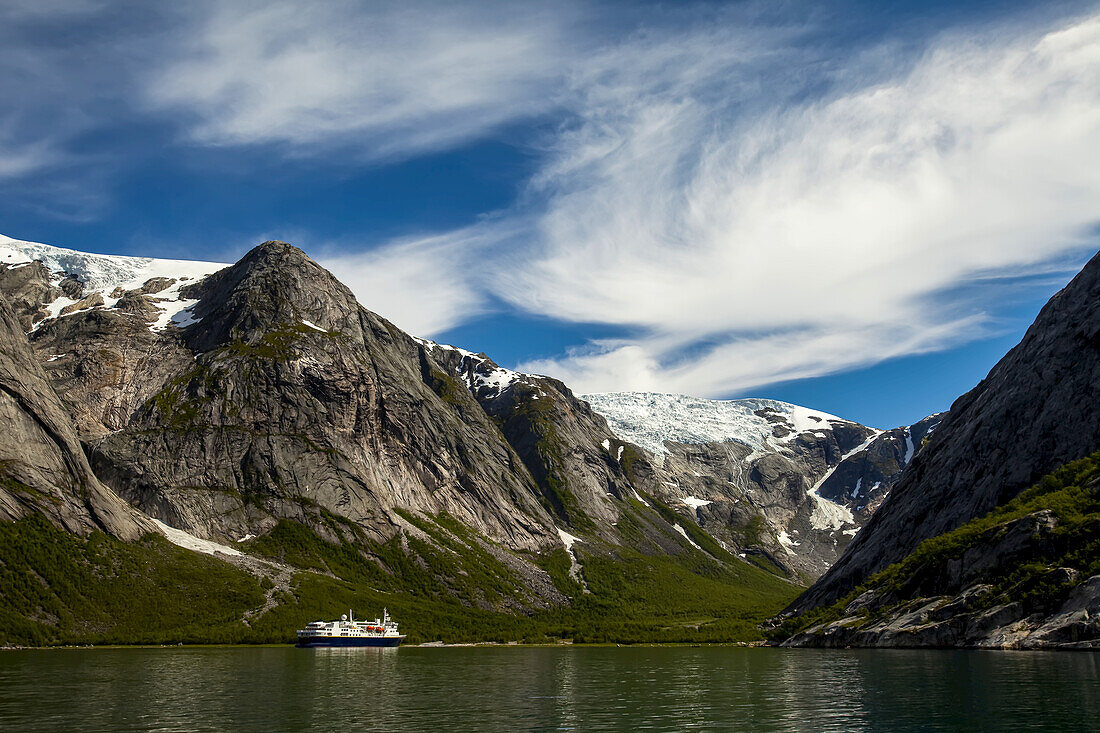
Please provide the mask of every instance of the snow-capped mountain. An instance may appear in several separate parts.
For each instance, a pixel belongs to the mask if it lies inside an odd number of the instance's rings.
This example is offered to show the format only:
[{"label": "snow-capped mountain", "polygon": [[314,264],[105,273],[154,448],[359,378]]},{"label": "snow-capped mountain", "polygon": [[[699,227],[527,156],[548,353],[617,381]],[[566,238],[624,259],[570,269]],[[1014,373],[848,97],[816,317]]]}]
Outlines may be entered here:
[{"label": "snow-capped mountain", "polygon": [[[136,292],[146,296],[151,306],[149,328],[163,331],[169,324],[184,325],[191,321],[191,310],[197,301],[180,296],[182,288],[224,268],[226,264],[197,261],[93,254],[44,244],[13,239],[0,234],[0,261],[12,278],[21,268],[33,266],[36,261],[48,270],[48,281],[55,291],[36,299],[40,305],[34,312],[19,314],[29,316],[32,323],[93,308],[114,309],[126,294]],[[21,304],[17,292],[14,298],[17,310]]]},{"label": "snow-capped mountain", "polygon": [[[411,337],[359,305],[350,290],[289,243],[265,242],[234,265],[99,255],[6,238],[0,241],[0,306],[18,319],[33,355],[89,452],[93,468],[122,498],[167,525],[219,543],[260,535],[286,516],[328,532],[317,506],[350,520],[377,542],[408,530],[408,512],[447,513],[480,534],[516,550],[535,551],[578,537],[574,558],[588,546],[622,544],[656,553],[700,552],[700,545],[675,527],[682,523],[635,496],[650,494],[649,456],[615,438],[602,418],[558,381],[501,368],[484,354]],[[624,517],[645,527],[628,535],[618,528]]]},{"label": "snow-capped mountain", "polygon": [[[502,368],[482,353],[410,337],[408,349],[371,342],[375,359],[384,350],[393,364],[412,357],[411,349],[420,349],[419,365],[387,389],[422,389],[401,382],[415,373],[453,409],[467,391],[479,407],[473,413],[496,424],[478,445],[488,454],[507,456],[491,446],[501,430],[523,465],[511,460],[509,471],[520,484],[533,481],[562,521],[582,512],[605,539],[615,542],[622,513],[634,500],[647,514],[656,511],[655,499],[701,525],[738,555],[762,557],[813,578],[823,571],[867,518],[856,504],[869,495],[859,489],[872,485],[880,496],[888,482],[866,467],[881,432],[820,411],[772,400],[717,401],[668,394],[614,393],[587,396],[591,409],[556,380]],[[72,417],[81,439],[97,444],[97,461],[105,463],[111,448],[145,472],[146,450],[132,454],[116,445],[139,417],[163,428],[149,413],[185,374],[214,368],[223,351],[246,335],[258,342],[298,339],[300,333],[328,336],[355,329],[354,301],[349,292],[337,305],[325,300],[325,290],[339,287],[331,277],[318,274],[300,252],[267,246],[262,257],[287,260],[302,271],[286,271],[284,299],[263,306],[272,296],[249,264],[233,266],[250,277],[246,288],[219,263],[94,254],[2,237],[0,241],[0,286]],[[163,517],[206,537],[234,537],[263,530],[243,519],[210,521],[190,496]],[[558,533],[547,525],[546,532],[492,529],[528,544]],[[166,506],[164,498],[143,486],[141,491],[126,497],[140,506]],[[392,485],[403,486],[426,469],[417,464]],[[208,470],[202,451],[193,456],[192,475]],[[319,353],[302,361],[304,370],[324,361]],[[468,516],[485,518],[484,509],[469,509]],[[236,292],[241,302],[225,300],[225,292]],[[254,325],[262,316],[272,334]],[[205,381],[193,388],[202,394],[210,386]],[[182,419],[178,410],[161,420]],[[362,385],[347,383],[350,394]]]},{"label": "snow-capped mountain", "polygon": [[879,505],[936,422],[935,416],[912,426],[883,431],[819,411],[779,401],[763,399],[711,400],[672,394],[623,392],[583,395],[618,436],[654,452],[660,475],[659,498],[691,515],[712,534],[740,547],[752,544],[772,561],[811,576],[821,573],[839,554]]},{"label": "snow-capped mountain", "polygon": [[584,395],[580,396],[608,420],[609,426],[620,437],[655,453],[667,453],[666,442],[693,444],[732,441],[743,443],[753,449],[752,458],[770,451],[785,449],[799,434],[831,431],[833,423],[852,423],[834,415],[779,401],[762,399],[712,400],[681,395],[641,392],[615,392]]}]

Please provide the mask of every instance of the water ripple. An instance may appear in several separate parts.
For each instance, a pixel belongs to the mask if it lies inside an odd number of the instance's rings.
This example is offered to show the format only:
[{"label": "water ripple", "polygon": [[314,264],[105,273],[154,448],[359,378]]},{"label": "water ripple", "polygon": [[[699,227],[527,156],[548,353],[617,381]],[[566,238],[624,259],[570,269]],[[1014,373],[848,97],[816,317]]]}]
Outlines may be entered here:
[{"label": "water ripple", "polygon": [[287,648],[211,648],[0,651],[0,730],[25,731],[451,731],[657,731],[710,730],[767,732],[942,731],[971,730],[1091,730],[1100,716],[1100,654],[874,650],[848,651],[715,648],[429,648],[302,650]]}]

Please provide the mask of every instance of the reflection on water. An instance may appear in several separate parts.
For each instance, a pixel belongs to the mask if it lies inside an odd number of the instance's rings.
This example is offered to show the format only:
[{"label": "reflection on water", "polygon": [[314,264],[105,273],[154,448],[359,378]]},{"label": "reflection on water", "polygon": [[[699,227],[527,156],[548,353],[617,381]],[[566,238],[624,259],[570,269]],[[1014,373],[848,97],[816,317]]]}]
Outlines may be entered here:
[{"label": "reflection on water", "polygon": [[648,730],[814,731],[1095,730],[1100,714],[1100,655],[1093,653],[1039,653],[869,650],[849,651],[710,648],[411,648],[391,649],[204,648],[0,651],[0,731],[113,731],[538,730],[619,731]]}]

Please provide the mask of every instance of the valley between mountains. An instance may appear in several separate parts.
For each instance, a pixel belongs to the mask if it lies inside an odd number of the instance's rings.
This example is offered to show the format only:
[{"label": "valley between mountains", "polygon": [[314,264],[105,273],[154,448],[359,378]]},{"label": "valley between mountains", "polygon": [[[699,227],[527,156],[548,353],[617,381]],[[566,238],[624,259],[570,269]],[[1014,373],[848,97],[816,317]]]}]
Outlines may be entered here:
[{"label": "valley between mountains", "polygon": [[72,643],[285,642],[303,623],[348,609],[389,608],[415,642],[752,642],[765,636],[796,645],[1095,646],[1100,598],[1095,459],[1086,458],[1100,447],[1095,391],[1100,321],[1100,264],[1095,261],[1046,307],[1022,343],[948,412],[884,431],[801,406],[759,399],[719,401],[653,393],[574,394],[562,381],[503,369],[485,354],[414,337],[360,304],[346,286],[291,244],[266,241],[233,265],[98,255],[0,237],[0,605],[0,643],[40,645]]}]

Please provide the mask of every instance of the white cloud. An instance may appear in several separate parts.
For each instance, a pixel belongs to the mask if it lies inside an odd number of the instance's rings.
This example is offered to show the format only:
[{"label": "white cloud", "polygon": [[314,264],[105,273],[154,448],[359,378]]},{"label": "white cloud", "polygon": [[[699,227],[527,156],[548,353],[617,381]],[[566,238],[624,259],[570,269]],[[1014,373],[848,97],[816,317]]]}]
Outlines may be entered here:
[{"label": "white cloud", "polygon": [[836,326],[723,339],[696,355],[679,340],[659,337],[628,340],[594,342],[585,348],[575,349],[562,358],[532,360],[519,365],[519,370],[556,376],[580,394],[621,389],[677,393],[704,396],[721,396],[771,383],[806,378],[862,366],[872,361],[945,349],[973,337],[983,328],[979,316],[937,324],[910,328],[876,324],[861,329]]},{"label": "white cloud", "polygon": [[[538,183],[551,194],[526,266],[500,273],[500,294],[521,308],[567,320],[619,324],[642,330],[638,338],[593,346],[562,358],[521,365],[571,380],[580,391],[634,388],[718,395],[773,381],[824,374],[904,354],[942,347],[983,334],[981,310],[964,313],[943,294],[984,273],[1017,274],[1081,247],[1100,198],[1100,19],[1093,17],[1043,35],[1003,31],[978,39],[941,41],[906,70],[844,68],[845,86],[817,101],[737,114],[746,77],[736,66],[717,63],[725,49],[694,37],[677,44],[682,50],[698,43],[698,54],[683,54],[675,83],[637,72],[628,46],[608,58],[615,63],[591,73],[601,86],[581,92],[583,123],[565,138]],[[727,104],[721,89],[734,89],[734,105]]]},{"label": "white cloud", "polygon": [[47,139],[20,140],[4,139],[2,128],[6,126],[0,121],[0,180],[11,178],[17,178],[59,162],[62,157],[52,141]]},{"label": "white cloud", "polygon": [[504,3],[465,4],[417,3],[368,5],[342,1],[311,3],[219,4],[184,47],[185,52],[149,79],[148,92],[152,104],[195,117],[191,133],[198,141],[219,144],[282,143],[300,146],[343,144],[370,157],[393,157],[446,147],[482,135],[505,123],[544,111],[552,104],[560,66],[569,53],[571,12],[565,3],[549,13]]},{"label": "white cloud", "polygon": [[173,61],[149,88],[156,103],[196,112],[195,138],[218,144],[280,142],[296,146],[348,144],[371,156],[393,156],[453,145],[511,121],[553,109],[563,112],[522,204],[504,216],[466,231],[396,242],[372,254],[328,260],[365,300],[413,331],[432,334],[479,314],[494,296],[530,312],[565,320],[619,325],[638,335],[522,366],[565,377],[580,389],[657,389],[719,395],[782,379],[814,376],[959,343],[987,332],[983,301],[950,294],[985,273],[1020,274],[1082,245],[1082,232],[1095,221],[1100,176],[1100,19],[1086,17],[1049,32],[1009,27],[942,37],[914,60],[887,44],[843,60],[833,48],[815,48],[798,27],[756,24],[722,13],[713,24],[655,26],[596,46],[566,37],[577,15],[417,5],[360,14],[340,2],[304,15],[288,4],[222,7],[211,15],[183,61]]},{"label": "white cloud", "polygon": [[[568,321],[619,325],[632,336],[523,366],[561,376],[583,391],[630,388],[722,395],[778,380],[812,376],[951,345],[987,332],[992,291],[971,285],[990,276],[1019,276],[1083,249],[1100,200],[1100,17],[1082,17],[1054,30],[1033,25],[957,31],[932,42],[918,59],[888,43],[852,53],[820,43],[819,27],[762,23],[751,6],[630,11],[520,4],[360,4],[339,0],[322,3],[191,4],[179,16],[98,2],[61,3],[67,14],[2,13],[0,94],[22,104],[0,116],[0,177],[10,183],[82,156],[72,141],[149,112],[182,125],[190,140],[212,145],[275,144],[294,154],[391,159],[451,147],[539,117],[538,169],[514,209],[457,232],[403,239],[364,254],[320,256],[370,306],[410,331],[429,336],[470,319],[501,298],[519,309]],[[70,33],[23,33],[29,22],[76,27]]]},{"label": "white cloud", "polygon": [[484,223],[441,235],[397,240],[384,246],[357,253],[348,253],[348,243],[329,244],[319,248],[318,261],[352,289],[361,304],[385,317],[407,332],[428,337],[457,325],[485,311],[488,307],[484,290],[479,285],[475,260],[480,253],[496,248],[511,232],[506,225],[499,223]]}]

